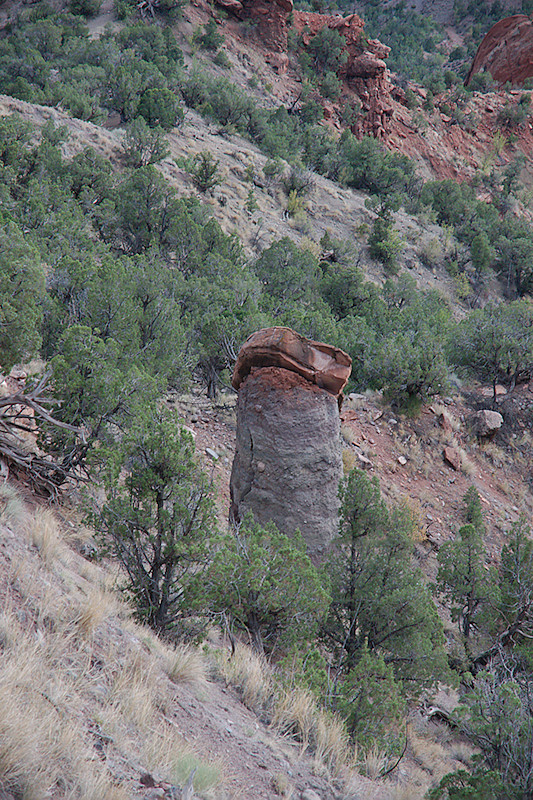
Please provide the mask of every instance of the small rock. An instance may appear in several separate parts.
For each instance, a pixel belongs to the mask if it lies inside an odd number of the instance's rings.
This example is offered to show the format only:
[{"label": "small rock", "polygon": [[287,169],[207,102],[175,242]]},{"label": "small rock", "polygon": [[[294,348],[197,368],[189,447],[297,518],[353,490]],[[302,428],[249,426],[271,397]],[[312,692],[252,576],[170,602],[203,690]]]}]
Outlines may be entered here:
[{"label": "small rock", "polygon": [[301,795],[301,800],[322,800],[322,799],[314,790],[310,789],[306,789]]},{"label": "small rock", "polygon": [[460,455],[456,449],[449,447],[445,447],[443,453],[444,461],[451,467],[456,471],[460,471],[461,467],[461,460]]},{"label": "small rock", "polygon": [[211,457],[214,461],[217,461],[220,457],[218,453],[214,450],[208,447],[205,449],[205,453]]},{"label": "small rock", "polygon": [[265,465],[262,461],[258,461],[257,464],[257,470],[259,473],[263,473],[265,469]]},{"label": "small rock", "polygon": [[439,415],[438,419],[440,427],[446,432],[451,432],[453,429],[452,421],[450,415],[445,411]]},{"label": "small rock", "polygon": [[[481,391],[482,396],[487,397],[494,397],[494,391],[492,387],[484,387]],[[503,396],[507,394],[507,390],[503,386],[498,384],[495,390],[496,396]]]},{"label": "small rock", "polygon": [[395,418],[391,418],[388,420],[388,424],[391,426],[394,426],[398,424],[398,422]]},{"label": "small rock", "polygon": [[403,466],[405,466],[407,463],[407,459],[403,456],[399,456],[397,459],[398,463]]}]

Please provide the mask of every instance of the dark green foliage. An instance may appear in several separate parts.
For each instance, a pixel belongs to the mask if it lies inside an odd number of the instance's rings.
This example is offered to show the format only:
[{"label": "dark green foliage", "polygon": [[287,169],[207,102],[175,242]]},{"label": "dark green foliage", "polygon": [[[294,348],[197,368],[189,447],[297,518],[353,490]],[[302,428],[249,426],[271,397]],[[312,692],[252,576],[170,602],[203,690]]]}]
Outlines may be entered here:
[{"label": "dark green foliage", "polygon": [[122,143],[128,166],[140,167],[158,163],[169,155],[169,146],[162,128],[156,127],[149,127],[143,117],[137,117],[126,129]]},{"label": "dark green foliage", "polygon": [[414,173],[414,165],[407,157],[390,151],[386,151],[380,143],[369,137],[363,137],[360,141],[348,132],[344,132],[339,141],[340,171],[340,179],[349,186],[377,196],[381,199],[386,197],[391,208],[395,203],[394,196],[400,195],[407,190]]},{"label": "dark green foliage", "polygon": [[321,93],[324,97],[333,101],[337,101],[340,95],[342,87],[342,83],[333,71],[327,71],[324,76],[320,84],[320,89]]},{"label": "dark green foliage", "polygon": [[401,506],[388,510],[381,498],[377,480],[371,481],[360,471],[354,469],[341,487],[341,528],[327,568],[331,583],[332,603],[329,615],[323,629],[323,638],[331,651],[335,668],[344,681],[355,668],[366,651],[375,656],[383,656],[385,663],[392,666],[396,680],[415,693],[447,674],[443,644],[444,639],[437,613],[419,569],[412,561],[412,516],[406,507]]},{"label": "dark green foliage", "polygon": [[472,485],[467,491],[463,498],[463,515],[465,523],[473,525],[478,534],[483,535],[485,531],[485,526],[484,522],[480,496],[476,488]]},{"label": "dark green foliage", "polygon": [[358,662],[339,687],[339,696],[336,704],[339,711],[346,720],[349,732],[363,752],[377,746],[389,753],[396,753],[400,742],[398,733],[406,712],[406,700],[400,684],[396,679],[392,665],[387,664],[382,654],[370,653],[364,645]]},{"label": "dark green foliage", "polygon": [[503,635],[504,644],[529,643],[530,638],[533,634],[533,542],[530,537],[531,531],[523,518],[512,526],[508,542],[503,548],[501,553],[500,576],[500,602],[499,611],[507,629]]},{"label": "dark green foliage", "polygon": [[314,69],[324,73],[331,72],[335,73],[342,64],[346,62],[347,55],[344,51],[346,40],[337,30],[324,26],[320,30],[310,41],[305,51],[309,54]]},{"label": "dark green foliage", "polygon": [[501,800],[505,797],[509,798],[508,794],[503,794],[504,789],[501,778],[497,772],[492,770],[486,770],[478,768],[472,774],[463,769],[447,775],[439,782],[438,786],[427,792],[427,800]]},{"label": "dark green foliage", "polygon": [[[90,519],[101,533],[104,546],[118,559],[126,574],[125,592],[135,606],[137,616],[160,632],[182,632],[190,612],[189,587],[198,570],[205,562],[209,540],[214,531],[214,510],[209,483],[196,462],[191,436],[170,412],[162,410],[141,415],[124,436],[119,445],[99,454],[106,466],[104,477],[107,499]],[[127,473],[124,482],[118,479],[124,469]]]},{"label": "dark green foliage", "polygon": [[[531,673],[520,660],[512,657],[502,656],[492,663],[490,668],[477,675],[472,687],[465,697],[460,724],[462,729],[474,744],[480,748],[487,771],[474,773],[472,794],[456,795],[460,797],[496,797],[503,800],[519,800],[531,796],[533,789],[533,779],[531,767],[531,754],[533,746],[533,710],[531,700],[533,685]],[[480,794],[483,788],[488,795]]]},{"label": "dark green foliage", "polygon": [[388,210],[383,210],[374,220],[368,242],[370,255],[376,260],[381,262],[389,274],[395,274],[397,270],[397,258],[402,247],[402,242],[398,234],[394,229],[393,220],[392,216]]},{"label": "dark green foliage", "polygon": [[[411,8],[410,3],[399,3],[389,7],[374,0],[362,0],[355,9],[365,21],[365,35],[370,39],[378,39],[392,49],[386,63],[388,67],[400,76],[402,81],[410,80],[430,87],[433,82],[441,80],[445,57],[438,52],[437,46],[445,37],[445,33],[441,26],[428,15],[419,14]],[[345,14],[353,13],[355,5],[345,0],[339,0],[338,5]]]},{"label": "dark green foliage", "polygon": [[475,310],[453,328],[449,345],[451,361],[475,373],[480,380],[492,382],[495,400],[496,384],[500,381],[504,381],[514,386],[522,373],[527,374],[533,364],[533,309],[529,300],[523,299],[511,303],[487,306],[481,310]]},{"label": "dark green foliage", "polygon": [[227,615],[236,628],[249,634],[252,644],[258,651],[272,653],[301,642],[311,642],[327,606],[328,597],[321,584],[318,573],[305,552],[305,544],[299,532],[290,537],[280,533],[272,523],[262,528],[249,514],[230,534],[220,539],[208,572],[202,576],[198,586],[199,601],[206,604],[211,613]]},{"label": "dark green foliage", "polygon": [[218,26],[214,18],[212,16],[205,25],[203,29],[195,38],[203,49],[215,51],[224,43],[224,35],[219,31]]},{"label": "dark green foliage", "polygon": [[[103,340],[83,325],[72,325],[64,333],[58,347],[59,353],[53,357],[50,363],[52,369],[54,394],[62,403],[55,415],[58,419],[83,428],[86,432],[84,445],[73,455],[77,462],[83,463],[91,446],[98,440],[109,436],[109,426],[122,427],[144,404],[154,400],[158,384],[136,366],[123,363],[118,343],[111,339]],[[53,431],[55,447],[67,453],[79,445],[70,432],[58,429]]]},{"label": "dark green foliage", "polygon": [[266,289],[265,303],[274,317],[279,317],[289,310],[293,304],[306,304],[316,297],[319,280],[319,269],[317,259],[308,251],[300,249],[289,238],[285,237],[272,245],[264,251],[254,265],[254,271]]},{"label": "dark green foliage", "polygon": [[486,273],[494,258],[494,252],[490,245],[489,239],[486,233],[483,231],[473,238],[471,245],[471,257],[475,272],[475,276],[476,280],[480,280],[482,276]]},{"label": "dark green foliage", "polygon": [[3,370],[9,370],[15,362],[27,359],[37,353],[41,342],[41,326],[45,293],[45,273],[40,261],[38,253],[25,239],[20,229],[15,223],[3,221],[0,216],[0,364]]},{"label": "dark green foliage", "polygon": [[[98,39],[91,40],[81,17],[66,13],[56,13],[40,4],[28,14],[22,14],[0,44],[0,89],[30,101],[53,105],[60,103],[74,115],[96,121],[102,120],[108,110],[119,111],[126,120],[132,120],[140,111],[149,124],[170,128],[184,115],[176,101],[179,70],[184,59],[170,30],[139,22],[127,25],[118,33],[106,32]],[[87,6],[93,0],[79,0]]]},{"label": "dark green foliage", "polygon": [[97,15],[100,10],[102,4],[102,0],[70,0],[69,6],[72,13],[88,17],[93,17]]},{"label": "dark green foliage", "polygon": [[220,182],[219,161],[214,158],[210,152],[206,151],[202,151],[194,156],[188,167],[192,180],[196,188],[202,193],[206,193],[212,190]]},{"label": "dark green foliage", "polygon": [[437,575],[437,585],[441,593],[447,598],[452,616],[452,620],[457,621],[459,628],[466,638],[470,637],[475,630],[479,629],[478,618],[491,595],[491,588],[495,582],[495,576],[488,576],[484,567],[484,549],[482,539],[473,524],[468,524],[460,528],[454,541],[446,542],[440,548],[438,554],[439,569]]},{"label": "dark green foliage", "polygon": [[138,112],[146,121],[151,128],[159,127],[165,130],[169,130],[183,120],[184,116],[183,111],[179,106],[175,94],[167,88],[163,87],[159,88],[148,88],[142,93],[138,108]]},{"label": "dark green foliage", "polygon": [[508,202],[510,193],[516,188],[517,176],[521,167],[519,162],[512,165],[496,180],[495,203],[488,203],[477,199],[473,188],[464,183],[458,184],[451,180],[426,183],[422,189],[421,198],[422,203],[434,207],[439,222],[452,225],[457,238],[472,248],[473,263],[479,278],[489,264],[495,261],[495,266],[504,281],[509,295],[520,296],[530,291],[533,285],[533,271],[531,267],[533,250],[533,237],[531,228],[523,221],[499,214],[498,207]]}]

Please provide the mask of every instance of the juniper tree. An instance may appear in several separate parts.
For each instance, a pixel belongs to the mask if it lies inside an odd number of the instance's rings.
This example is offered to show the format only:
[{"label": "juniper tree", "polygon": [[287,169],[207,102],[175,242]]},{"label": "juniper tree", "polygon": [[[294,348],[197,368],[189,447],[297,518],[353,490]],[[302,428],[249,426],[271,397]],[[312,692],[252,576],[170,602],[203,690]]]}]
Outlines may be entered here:
[{"label": "juniper tree", "polygon": [[180,633],[181,624],[190,613],[191,598],[188,592],[192,580],[206,561],[208,543],[214,532],[214,509],[209,482],[196,461],[192,438],[171,412],[161,409],[139,417],[117,446],[101,451],[107,462],[104,477],[106,500],[90,517],[100,533],[103,545],[118,559],[125,572],[125,592],[134,605],[138,617],[158,631]]}]

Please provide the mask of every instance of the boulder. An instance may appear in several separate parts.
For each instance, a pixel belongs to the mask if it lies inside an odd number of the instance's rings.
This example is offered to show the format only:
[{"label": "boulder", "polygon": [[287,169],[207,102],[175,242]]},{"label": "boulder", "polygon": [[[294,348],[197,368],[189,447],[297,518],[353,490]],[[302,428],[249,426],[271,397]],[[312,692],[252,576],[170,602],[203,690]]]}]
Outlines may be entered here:
[{"label": "boulder", "polygon": [[460,471],[461,467],[461,458],[459,452],[455,449],[448,446],[444,448],[443,455],[445,463],[449,466],[456,471]]},{"label": "boulder", "polygon": [[474,416],[474,428],[477,436],[484,438],[493,436],[498,429],[503,425],[503,416],[498,412],[489,409],[485,409],[477,412]]},{"label": "boulder", "polygon": [[289,328],[281,327],[274,327],[257,331],[248,338],[239,351],[233,374],[232,383],[233,387],[238,390],[241,384],[253,367],[277,366],[299,374],[308,381],[315,384],[337,398],[341,396],[351,371],[351,359],[344,351],[327,344],[310,340]]},{"label": "boulder", "polygon": [[251,366],[240,380],[237,413],[237,438],[230,485],[231,519],[238,524],[247,511],[252,511],[257,522],[263,525],[272,520],[281,532],[290,535],[298,528],[305,540],[310,554],[320,554],[335,535],[338,524],[338,485],[342,475],[342,451],[340,433],[340,420],[336,395],[303,376],[300,372],[276,366]]},{"label": "boulder", "polygon": [[481,71],[488,71],[494,80],[502,84],[509,83],[517,85],[521,84],[528,78],[533,76],[533,22],[530,17],[522,14],[517,14],[501,20],[492,26],[482,41],[479,47],[466,80],[467,86],[475,74]]}]

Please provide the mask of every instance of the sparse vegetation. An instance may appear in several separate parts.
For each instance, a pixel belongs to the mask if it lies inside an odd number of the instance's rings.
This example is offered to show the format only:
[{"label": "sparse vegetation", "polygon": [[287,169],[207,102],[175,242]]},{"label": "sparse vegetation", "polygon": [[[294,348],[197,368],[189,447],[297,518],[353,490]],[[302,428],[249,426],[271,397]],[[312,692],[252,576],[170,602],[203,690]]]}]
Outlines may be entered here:
[{"label": "sparse vegetation", "polygon": [[[228,378],[239,345],[252,330],[272,324],[290,325],[312,338],[327,339],[349,351],[355,366],[349,390],[377,389],[394,411],[416,411],[425,399],[448,389],[452,369],[488,382],[506,384],[510,392],[533,371],[533,229],[515,210],[522,160],[496,171],[496,158],[529,116],[530,95],[503,107],[497,119],[503,130],[474,184],[418,179],[413,162],[368,137],[336,136],[322,123],[322,96],[338,101],[344,39],[325,27],[299,55],[309,78],[291,109],[254,99],[229,78],[211,78],[200,55],[187,70],[171,27],[160,23],[178,2],[116,4],[124,25],[90,36],[83,19],[98,12],[99,2],[73,0],[68,13],[33,4],[10,23],[0,44],[0,90],[25,101],[58,108],[99,125],[111,112],[127,123],[118,160],[113,165],[89,147],[82,150],[50,121],[38,129],[14,116],[0,119],[0,363],[3,370],[36,354],[48,361],[55,422],[38,423],[55,489],[69,476],[100,481],[91,510],[101,549],[123,567],[116,583],[132,604],[136,616],[174,642],[165,646],[149,631],[125,622],[128,614],[88,560],[78,574],[57,519],[48,509],[30,512],[10,484],[0,484],[0,523],[16,536],[19,553],[6,567],[6,599],[0,615],[0,740],[0,791],[27,798],[53,793],[88,800],[129,797],[110,767],[119,748],[174,788],[188,784],[202,796],[224,781],[225,763],[203,757],[178,737],[170,708],[178,688],[207,691],[209,661],[260,717],[315,757],[317,771],[355,764],[371,778],[381,778],[406,746],[418,757],[416,737],[405,726],[408,705],[440,681],[461,681],[462,705],[453,722],[479,750],[476,763],[462,753],[467,767],[444,778],[434,770],[430,798],[514,798],[531,795],[531,637],[533,633],[531,532],[525,519],[511,526],[497,567],[489,569],[479,495],[471,489],[455,539],[439,543],[436,591],[456,625],[448,664],[442,627],[417,561],[429,546],[422,511],[406,503],[384,504],[377,484],[356,469],[358,438],[347,436],[340,529],[325,565],[313,566],[297,533],[291,539],[250,519],[217,536],[209,482],[198,466],[191,438],[176,416],[161,410],[165,391],[186,389],[193,374],[213,400]],[[243,134],[270,156],[262,171],[268,186],[260,206],[279,202],[299,228],[318,173],[367,196],[355,243],[339,242],[331,235],[270,239],[253,257],[213,219],[211,203],[224,204],[221,163],[211,148],[179,162],[202,198],[178,192],[164,176],[174,170],[167,134],[184,121],[183,102],[213,122],[223,135]],[[375,25],[396,49],[389,66],[425,82],[427,113],[445,112],[466,131],[476,129],[477,117],[461,109],[465,94],[457,87],[447,106],[438,97],[463,74],[474,37],[498,12],[456,3],[457,17],[475,16],[470,38],[447,57],[438,49],[442,30],[400,5],[386,10],[367,2],[367,36]],[[402,267],[401,207],[448,226],[443,241],[453,232],[455,253],[434,233],[418,249],[422,262],[436,271],[446,265],[472,310],[455,313],[437,292],[420,290]],[[438,459],[431,437],[397,441],[409,481],[422,471],[427,480]],[[192,38],[219,68],[230,69],[221,26],[211,16]],[[239,203],[252,218],[262,186],[256,152]],[[230,638],[232,653],[206,645],[202,655],[190,642],[205,636],[213,623]],[[1,419],[2,479],[11,467],[4,428],[14,440],[9,414]],[[464,473],[475,475],[471,446],[453,435]],[[507,299],[487,304],[482,291],[496,274]],[[517,491],[504,474],[496,483],[512,504]],[[375,258],[376,282],[367,281],[360,266]],[[511,445],[528,453],[527,430],[519,431]],[[343,116],[350,125],[363,113],[355,100]],[[497,466],[505,461],[499,444],[485,450]],[[470,88],[491,89],[488,76],[477,76]],[[280,776],[274,784],[289,797],[292,787]],[[408,86],[405,101],[413,109],[418,97]],[[133,19],[140,11],[158,23]]]}]

